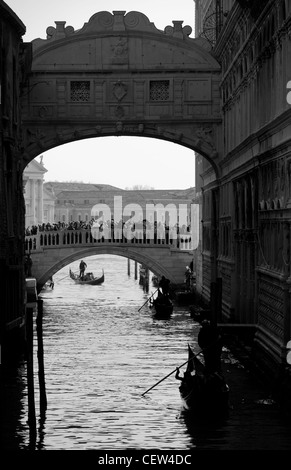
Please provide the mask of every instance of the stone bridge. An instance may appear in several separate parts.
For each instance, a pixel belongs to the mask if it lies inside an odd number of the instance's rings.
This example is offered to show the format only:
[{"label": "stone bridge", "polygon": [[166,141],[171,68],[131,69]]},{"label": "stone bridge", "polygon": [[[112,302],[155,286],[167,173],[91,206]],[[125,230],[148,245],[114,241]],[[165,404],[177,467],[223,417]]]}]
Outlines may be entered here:
[{"label": "stone bridge", "polygon": [[121,232],[115,232],[111,234],[100,234],[99,230],[87,229],[72,230],[64,229],[63,230],[41,231],[34,235],[26,235],[25,240],[25,252],[30,255],[32,262],[31,275],[36,278],[38,289],[40,291],[45,282],[59,270],[76,260],[89,256],[103,254],[110,254],[122,256],[136,261],[148,267],[150,271],[159,276],[163,275],[169,279],[174,286],[184,282],[185,267],[190,264],[193,257],[191,234],[183,235],[172,235],[168,232],[162,238],[155,234],[151,234],[136,230],[134,236]]}]

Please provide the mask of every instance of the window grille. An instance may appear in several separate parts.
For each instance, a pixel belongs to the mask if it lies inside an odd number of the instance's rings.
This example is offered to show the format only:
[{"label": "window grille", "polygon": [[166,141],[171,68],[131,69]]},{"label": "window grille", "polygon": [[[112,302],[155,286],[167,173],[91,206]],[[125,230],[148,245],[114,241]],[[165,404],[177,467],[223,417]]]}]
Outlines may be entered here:
[{"label": "window grille", "polygon": [[71,84],[71,90],[70,88],[71,96],[71,101],[76,102],[88,102],[90,98],[90,81],[71,81],[70,86]]},{"label": "window grille", "polygon": [[170,96],[170,92],[169,91],[170,87],[170,83],[169,80],[160,80],[158,81],[150,81],[150,100],[153,101],[168,101]]}]

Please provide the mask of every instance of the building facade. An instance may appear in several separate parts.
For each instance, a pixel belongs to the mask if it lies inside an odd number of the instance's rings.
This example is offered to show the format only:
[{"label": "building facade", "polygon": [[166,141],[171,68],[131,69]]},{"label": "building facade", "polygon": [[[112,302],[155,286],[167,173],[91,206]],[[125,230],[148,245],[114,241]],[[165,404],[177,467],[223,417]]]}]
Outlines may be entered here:
[{"label": "building facade", "polygon": [[25,309],[24,253],[23,230],[25,212],[22,181],[22,173],[16,155],[20,151],[21,141],[21,115],[20,98],[26,79],[26,72],[30,69],[31,57],[31,45],[23,43],[22,37],[25,32],[25,27],[21,21],[7,5],[1,1],[0,6],[0,156],[0,206],[1,214],[0,237],[0,248],[1,298],[0,333],[0,345],[2,356],[2,362],[6,360],[5,347],[7,338],[17,333],[24,321]]},{"label": "building facade", "polygon": [[[221,177],[218,185],[214,184],[213,170],[205,160],[197,156],[200,179],[196,181],[197,190],[203,209],[202,237],[199,258],[200,292],[208,299],[211,279],[222,278],[222,321],[256,325],[256,343],[268,365],[281,363],[286,365],[286,346],[291,337],[290,309],[291,285],[290,263],[291,201],[290,185],[291,147],[291,108],[287,100],[287,84],[291,77],[291,5],[289,0],[255,1],[240,0],[231,2],[196,2],[197,8],[196,16],[197,34],[207,36],[207,12],[201,3],[213,9],[218,8],[216,18],[221,14],[224,19],[218,26],[216,36],[212,38],[212,52],[222,66],[221,79],[222,146]],[[212,256],[217,260],[215,273],[210,269]]]}]

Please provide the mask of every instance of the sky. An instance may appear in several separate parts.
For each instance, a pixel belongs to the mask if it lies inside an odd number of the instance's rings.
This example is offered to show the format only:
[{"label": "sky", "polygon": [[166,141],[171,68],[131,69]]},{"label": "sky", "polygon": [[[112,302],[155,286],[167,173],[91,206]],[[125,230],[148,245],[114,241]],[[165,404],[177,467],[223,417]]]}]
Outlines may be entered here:
[{"label": "sky", "polygon": [[[184,189],[195,186],[195,160],[193,151],[184,147],[168,142],[150,138],[113,136],[84,140],[60,146],[43,153],[43,162],[46,169],[45,181],[74,181],[99,184],[109,184],[123,189],[135,186],[148,187],[158,189]],[[73,0],[5,0],[6,4],[17,14],[26,27],[26,34],[22,37],[26,43],[38,38],[46,39],[46,30],[48,26],[55,26],[55,21],[66,21],[66,26],[73,26],[75,30],[80,29],[97,11],[107,11],[111,12],[115,10],[136,11],[144,13],[157,28],[163,30],[167,26],[172,24],[172,20],[180,20],[184,22],[183,26],[190,25],[194,30],[194,0]],[[190,37],[194,37],[193,31]]]}]

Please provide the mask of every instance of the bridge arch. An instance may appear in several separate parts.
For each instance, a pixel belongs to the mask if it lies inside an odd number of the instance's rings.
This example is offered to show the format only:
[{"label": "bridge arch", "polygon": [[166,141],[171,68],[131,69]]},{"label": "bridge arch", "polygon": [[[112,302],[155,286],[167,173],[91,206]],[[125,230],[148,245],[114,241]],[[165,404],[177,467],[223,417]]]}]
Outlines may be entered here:
[{"label": "bridge arch", "polygon": [[[32,253],[33,264],[39,265],[35,270],[33,267],[33,274],[36,278],[37,282],[37,289],[39,293],[45,283],[61,269],[67,266],[73,262],[80,259],[96,255],[103,255],[109,254],[124,257],[135,261],[148,267],[150,271],[159,276],[163,275],[169,279],[174,286],[184,281],[184,267],[191,262],[191,256],[189,252],[180,252],[180,258],[182,262],[180,264],[181,271],[178,276],[170,263],[165,262],[165,256],[156,256],[156,251],[152,250],[141,250],[140,247],[132,247],[114,246],[107,244],[102,246],[88,247],[76,247],[64,249],[61,256],[51,256],[52,250],[40,253]],[[166,246],[164,252],[168,251]],[[105,278],[106,276],[106,267],[105,269]]]},{"label": "bridge arch", "polygon": [[111,13],[102,11],[93,15],[81,29],[76,31],[64,22],[56,21],[56,27],[47,27],[47,39],[35,39],[32,43],[33,61],[26,88],[22,96],[23,139],[21,150],[23,170],[30,161],[41,153],[63,144],[89,138],[108,136],[141,136],[170,141],[196,151],[210,162],[218,178],[220,148],[219,129],[221,124],[219,87],[220,67],[214,58],[206,49],[202,40],[189,38],[191,27],[182,25],[182,21],[173,21],[173,26],[168,26],[161,32],[144,14],[136,12],[115,11]]}]

